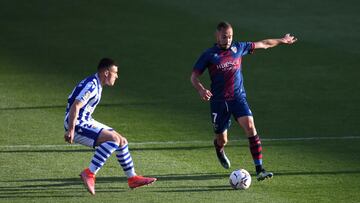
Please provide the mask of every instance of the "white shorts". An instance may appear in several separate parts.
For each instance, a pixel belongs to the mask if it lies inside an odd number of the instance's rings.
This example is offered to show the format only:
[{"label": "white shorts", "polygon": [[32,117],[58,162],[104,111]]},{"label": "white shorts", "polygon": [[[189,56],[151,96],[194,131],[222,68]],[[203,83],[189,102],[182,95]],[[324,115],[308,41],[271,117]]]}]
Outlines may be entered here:
[{"label": "white shorts", "polygon": [[[113,129],[110,127],[95,120],[89,120],[91,121],[83,122],[75,126],[74,142],[78,144],[80,144],[91,147],[95,147],[96,142],[102,130],[104,129],[112,131]],[[65,121],[64,126],[66,132],[68,128],[68,125]]]}]

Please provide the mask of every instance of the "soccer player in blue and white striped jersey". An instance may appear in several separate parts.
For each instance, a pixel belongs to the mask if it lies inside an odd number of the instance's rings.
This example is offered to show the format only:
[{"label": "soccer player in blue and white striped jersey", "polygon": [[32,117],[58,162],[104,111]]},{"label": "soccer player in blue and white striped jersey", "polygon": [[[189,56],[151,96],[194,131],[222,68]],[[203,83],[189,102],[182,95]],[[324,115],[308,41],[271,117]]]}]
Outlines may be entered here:
[{"label": "soccer player in blue and white striped jersey", "polygon": [[128,143],[126,139],[112,128],[97,121],[92,118],[92,114],[100,101],[103,86],[113,86],[118,76],[118,67],[112,59],[104,58],[99,63],[97,73],[86,78],[77,85],[69,96],[66,111],[64,123],[65,133],[64,137],[66,142],[81,144],[87,146],[97,148],[88,168],[81,172],[80,176],[83,181],[85,186],[89,192],[93,195],[95,194],[95,176],[113,152],[116,152],[118,161],[122,168],[128,178],[128,184],[130,188],[134,188],[153,183],[157,178],[149,178],[140,176],[135,173],[134,165],[128,147]]}]

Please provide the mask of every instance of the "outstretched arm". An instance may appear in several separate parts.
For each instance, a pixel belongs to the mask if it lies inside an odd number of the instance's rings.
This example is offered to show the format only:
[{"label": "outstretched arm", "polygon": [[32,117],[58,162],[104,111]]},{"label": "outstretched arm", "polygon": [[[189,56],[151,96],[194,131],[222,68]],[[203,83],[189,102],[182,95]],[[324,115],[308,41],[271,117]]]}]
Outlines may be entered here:
[{"label": "outstretched arm", "polygon": [[267,39],[256,42],[254,42],[255,48],[256,49],[265,49],[274,47],[281,44],[292,44],[296,42],[297,40],[298,39],[294,37],[289,34],[286,34],[283,38],[275,39]]},{"label": "outstretched arm", "polygon": [[207,89],[203,86],[199,79],[200,74],[198,72],[194,71],[193,71],[190,79],[193,86],[198,92],[202,100],[207,101],[211,99],[212,93]]}]

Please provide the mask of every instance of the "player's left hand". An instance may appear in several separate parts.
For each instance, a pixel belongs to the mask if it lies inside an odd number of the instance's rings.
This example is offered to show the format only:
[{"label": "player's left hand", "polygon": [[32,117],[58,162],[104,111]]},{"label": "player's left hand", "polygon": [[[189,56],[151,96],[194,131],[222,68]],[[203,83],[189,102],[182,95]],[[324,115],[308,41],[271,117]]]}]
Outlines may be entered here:
[{"label": "player's left hand", "polygon": [[282,38],[282,42],[286,44],[292,44],[296,42],[297,40],[297,38],[296,38],[290,34],[289,33],[287,34]]}]

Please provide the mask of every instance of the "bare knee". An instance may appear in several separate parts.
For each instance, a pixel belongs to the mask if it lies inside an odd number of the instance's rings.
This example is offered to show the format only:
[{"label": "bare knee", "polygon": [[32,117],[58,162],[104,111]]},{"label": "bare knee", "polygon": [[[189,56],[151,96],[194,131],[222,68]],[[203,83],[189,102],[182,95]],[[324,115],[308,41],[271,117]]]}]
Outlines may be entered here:
[{"label": "bare knee", "polygon": [[238,122],[240,125],[244,130],[246,135],[249,137],[256,135],[257,133],[255,126],[254,121],[252,117],[242,117],[238,119]]},{"label": "bare knee", "polygon": [[113,141],[117,143],[119,146],[123,146],[127,144],[128,143],[126,138],[119,134],[120,133],[114,132],[112,135]]},{"label": "bare knee", "polygon": [[122,136],[118,133],[114,131],[103,131],[100,135],[100,136],[97,141],[97,145],[101,145],[99,144],[109,141],[117,143],[119,146],[123,146],[127,144],[128,143],[125,137]]},{"label": "bare knee", "polygon": [[253,136],[257,134],[255,126],[252,122],[251,124],[244,126],[244,129],[247,136],[249,137]]},{"label": "bare knee", "polygon": [[127,144],[128,144],[128,142],[126,138],[121,136],[120,135],[120,139],[119,146],[123,146]]},{"label": "bare knee", "polygon": [[244,128],[246,135],[249,137],[256,135],[257,133],[255,126],[252,122],[251,124],[250,124]]}]

